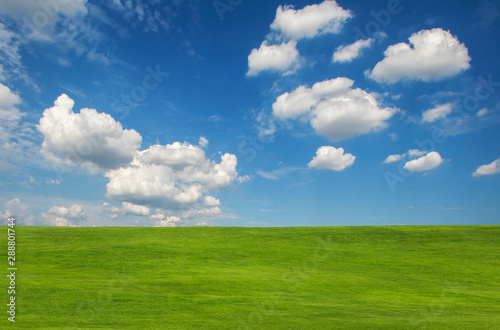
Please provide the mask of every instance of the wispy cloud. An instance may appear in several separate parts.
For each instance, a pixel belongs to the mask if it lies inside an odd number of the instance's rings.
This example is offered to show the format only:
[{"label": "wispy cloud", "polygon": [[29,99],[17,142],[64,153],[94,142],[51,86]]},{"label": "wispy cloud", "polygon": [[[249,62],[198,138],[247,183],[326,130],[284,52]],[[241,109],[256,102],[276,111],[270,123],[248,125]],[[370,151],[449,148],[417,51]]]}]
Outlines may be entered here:
[{"label": "wispy cloud", "polygon": [[273,180],[280,180],[285,178],[289,176],[291,173],[299,171],[305,171],[306,169],[299,167],[285,167],[271,171],[268,172],[260,170],[256,172],[256,174],[266,179]]}]

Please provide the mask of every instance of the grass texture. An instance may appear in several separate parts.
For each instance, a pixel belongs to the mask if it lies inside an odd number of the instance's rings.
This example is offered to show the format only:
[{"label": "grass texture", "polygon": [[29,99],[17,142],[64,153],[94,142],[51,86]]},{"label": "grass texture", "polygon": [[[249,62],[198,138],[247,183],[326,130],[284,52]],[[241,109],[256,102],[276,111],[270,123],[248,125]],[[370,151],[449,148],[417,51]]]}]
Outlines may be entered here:
[{"label": "grass texture", "polygon": [[[7,321],[8,277],[0,282],[5,311],[0,328],[157,329],[482,329],[500,329],[500,226],[389,226],[385,227],[298,227],[276,228],[209,227],[159,228],[110,228],[16,227],[16,324]],[[3,227],[5,231],[0,240],[7,269],[7,227]]]}]

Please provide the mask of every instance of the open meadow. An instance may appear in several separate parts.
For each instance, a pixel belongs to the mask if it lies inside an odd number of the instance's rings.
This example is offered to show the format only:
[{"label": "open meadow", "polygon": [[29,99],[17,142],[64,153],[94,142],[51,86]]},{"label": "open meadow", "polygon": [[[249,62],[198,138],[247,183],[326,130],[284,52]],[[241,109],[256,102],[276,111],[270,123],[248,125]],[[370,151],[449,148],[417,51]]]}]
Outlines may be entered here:
[{"label": "open meadow", "polygon": [[[325,329],[329,328],[410,329],[425,328],[492,329],[500,327],[500,226],[392,226],[388,227],[297,227],[275,228],[201,227],[168,228],[85,228],[17,227],[16,328],[132,328],[213,329],[238,328]],[[8,301],[7,290],[2,290],[2,301]],[[6,247],[6,235],[1,235],[1,245]],[[13,326],[5,315],[4,325]],[[4,287],[9,286],[4,276]]]}]

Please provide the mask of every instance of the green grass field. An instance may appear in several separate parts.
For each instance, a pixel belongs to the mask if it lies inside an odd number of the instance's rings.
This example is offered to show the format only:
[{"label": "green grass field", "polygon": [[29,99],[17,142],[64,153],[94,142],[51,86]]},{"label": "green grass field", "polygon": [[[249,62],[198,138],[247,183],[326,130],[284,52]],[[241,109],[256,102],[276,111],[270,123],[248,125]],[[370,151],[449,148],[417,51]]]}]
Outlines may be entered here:
[{"label": "green grass field", "polygon": [[[95,228],[16,227],[17,256],[16,289],[16,324],[7,321],[8,281],[4,275],[2,294],[5,309],[0,328],[53,328],[218,329],[345,329],[500,329],[500,226],[393,226],[389,227],[307,227],[273,228],[197,227],[171,228]],[[0,240],[7,270],[7,227]]]}]

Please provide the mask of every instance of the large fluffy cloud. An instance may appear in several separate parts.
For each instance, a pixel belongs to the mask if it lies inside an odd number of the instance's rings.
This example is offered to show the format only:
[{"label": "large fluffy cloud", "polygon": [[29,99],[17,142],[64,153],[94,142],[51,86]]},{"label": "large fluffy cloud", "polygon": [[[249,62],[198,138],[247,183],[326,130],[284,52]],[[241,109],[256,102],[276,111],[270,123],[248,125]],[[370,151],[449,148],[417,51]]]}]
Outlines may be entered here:
[{"label": "large fluffy cloud", "polygon": [[311,38],[324,33],[338,33],[346,20],[352,17],[351,13],[338,5],[335,1],[326,0],[319,4],[309,5],[299,10],[294,10],[292,6],[279,6],[277,10],[275,19],[271,25],[271,29],[279,33],[286,38],[298,40],[304,38]]},{"label": "large fluffy cloud", "polygon": [[137,153],[130,165],[108,171],[105,175],[109,180],[107,187],[107,196],[117,200],[127,201],[140,205],[147,205],[170,209],[202,208],[206,206],[214,206],[220,203],[217,199],[206,194],[226,187],[236,180],[243,180],[238,175],[236,168],[237,164],[237,156],[227,153],[221,156],[220,164],[205,158],[204,152],[200,147],[185,143],[175,143],[163,146],[155,145],[146,150]]},{"label": "large fluffy cloud", "polygon": [[279,96],[273,106],[273,114],[280,119],[291,119],[302,117],[309,121],[317,133],[336,141],[382,129],[387,126],[387,120],[395,113],[395,109],[389,108],[380,108],[374,96],[358,88],[352,90],[353,80],[342,77],[316,83],[310,88],[301,85],[291,93],[285,93]]},{"label": "large fluffy cloud", "polygon": [[344,148],[336,148],[332,146],[323,146],[318,148],[316,152],[316,156],[308,163],[308,168],[323,169],[327,169],[337,171],[341,171],[350,166],[354,164],[356,157],[349,153],[344,153]]},{"label": "large fluffy cloud", "polygon": [[356,89],[347,91],[343,96],[331,98],[319,103],[314,112],[314,116],[311,120],[311,124],[318,133],[331,139],[336,141],[382,129],[387,127],[386,120],[393,116],[394,110],[389,108],[380,109],[374,97],[361,89]]},{"label": "large fluffy cloud", "polygon": [[249,76],[254,76],[258,74],[262,71],[271,71],[285,73],[290,73],[296,70],[299,65],[299,53],[296,47],[296,40],[291,40],[287,43],[282,43],[278,45],[270,45],[267,41],[263,41],[259,49],[253,49],[248,58],[248,64],[249,68],[247,74]]},{"label": "large fluffy cloud", "polygon": [[385,52],[385,58],[376,64],[369,77],[379,82],[395,83],[403,79],[410,79],[426,81],[433,81],[448,77],[453,76],[470,67],[470,59],[467,48],[455,37],[451,33],[440,28],[436,28],[429,30],[423,30],[414,34],[409,38],[410,44],[406,43],[400,43],[389,46]]},{"label": "large fluffy cloud", "polygon": [[420,172],[430,170],[435,168],[439,166],[443,161],[439,153],[435,151],[432,151],[424,156],[407,162],[403,168],[406,170],[414,172]]},{"label": "large fluffy cloud", "polygon": [[74,101],[64,93],[54,102],[54,106],[45,110],[38,126],[38,130],[44,135],[41,152],[48,159],[54,162],[69,165],[79,163],[93,171],[114,169],[126,164],[132,160],[141,143],[142,136],[134,130],[123,129],[122,125],[113,119],[109,114],[99,113],[94,109],[83,108],[79,113],[73,112]]},{"label": "large fluffy cloud", "polygon": [[[208,217],[222,214],[219,200],[209,194],[230,186],[235,181],[242,182],[248,180],[247,176],[242,177],[237,174],[237,156],[227,153],[221,155],[220,162],[207,159],[203,148],[210,143],[205,137],[200,138],[198,146],[185,142],[175,142],[165,145],[154,145],[145,150],[139,151],[142,136],[134,130],[126,130],[108,114],[100,113],[93,109],[82,109],[79,114],[72,111],[74,103],[69,97],[63,94],[56,101],[54,107],[45,110],[38,128],[44,135],[42,151],[47,158],[53,162],[85,166],[102,171],[109,180],[107,184],[107,196],[122,203],[122,207],[112,207],[110,216],[115,219],[118,214],[144,216],[149,215],[149,207],[155,207],[159,209],[152,219],[163,220],[167,217],[162,210],[168,210],[168,216],[197,217]],[[69,225],[68,216],[52,208],[46,215],[46,220],[58,225]]]},{"label": "large fluffy cloud", "polygon": [[141,153],[140,158],[144,164],[155,164],[164,165],[181,168],[198,164],[205,160],[205,153],[200,147],[191,145],[192,144],[186,143],[175,142],[170,145],[154,145]]},{"label": "large fluffy cloud", "polygon": [[473,174],[474,177],[485,175],[490,175],[498,173],[500,173],[500,158],[495,160],[492,163],[484,165],[479,166],[475,172]]},{"label": "large fluffy cloud", "polygon": [[361,55],[360,54],[362,49],[370,47],[374,40],[370,38],[365,40],[361,39],[353,43],[346,46],[339,46],[334,53],[332,57],[332,62],[349,62]]},{"label": "large fluffy cloud", "polygon": [[293,119],[308,113],[321,101],[330,97],[340,96],[350,89],[354,82],[353,80],[343,77],[315,83],[311,88],[301,85],[293,91],[289,93],[287,92],[279,96],[273,105],[273,114],[280,119]]},{"label": "large fluffy cloud", "polygon": [[264,71],[270,71],[279,72],[283,74],[289,74],[294,72],[300,67],[301,61],[298,50],[296,49],[297,41],[304,38],[312,38],[318,35],[328,33],[338,33],[346,20],[352,16],[349,11],[345,10],[341,7],[333,0],[326,0],[319,4],[309,5],[302,9],[296,10],[291,6],[278,6],[275,18],[271,26],[272,33],[268,35],[268,39],[274,41],[284,41],[279,44],[272,44],[267,40],[263,41],[258,49],[253,49],[248,57],[248,68],[247,76],[255,76]]}]

